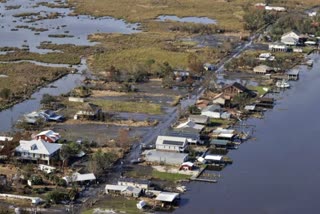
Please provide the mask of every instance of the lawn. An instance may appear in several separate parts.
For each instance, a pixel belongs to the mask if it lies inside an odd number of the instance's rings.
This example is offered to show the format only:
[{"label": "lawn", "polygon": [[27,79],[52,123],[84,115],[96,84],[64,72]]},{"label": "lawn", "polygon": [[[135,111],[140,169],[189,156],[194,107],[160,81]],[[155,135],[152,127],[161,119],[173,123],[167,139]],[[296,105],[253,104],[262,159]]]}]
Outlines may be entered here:
[{"label": "lawn", "polygon": [[259,96],[263,95],[267,93],[267,91],[266,91],[262,88],[266,88],[270,89],[268,87],[260,86],[248,86],[248,89],[255,91],[258,93],[258,97]]},{"label": "lawn", "polygon": [[151,175],[153,179],[157,179],[167,181],[173,182],[177,182],[183,180],[188,180],[190,177],[190,175],[189,175],[174,173],[161,172],[156,170],[152,170],[152,171]]},{"label": "lawn", "polygon": [[161,105],[152,103],[144,102],[135,102],[119,101],[109,100],[95,99],[90,101],[91,102],[95,104],[100,106],[104,110],[102,111],[117,112],[125,112],[136,113],[155,114],[162,114]]},{"label": "lawn", "polygon": [[102,210],[113,210],[117,212],[123,213],[134,214],[139,214],[144,213],[137,209],[136,205],[138,201],[137,201],[133,199],[128,199],[124,197],[108,197],[107,199],[102,201],[103,202],[97,202],[99,203],[95,206],[96,207],[91,209],[83,211],[80,213],[87,214],[93,214],[96,208],[97,209],[98,208]]}]

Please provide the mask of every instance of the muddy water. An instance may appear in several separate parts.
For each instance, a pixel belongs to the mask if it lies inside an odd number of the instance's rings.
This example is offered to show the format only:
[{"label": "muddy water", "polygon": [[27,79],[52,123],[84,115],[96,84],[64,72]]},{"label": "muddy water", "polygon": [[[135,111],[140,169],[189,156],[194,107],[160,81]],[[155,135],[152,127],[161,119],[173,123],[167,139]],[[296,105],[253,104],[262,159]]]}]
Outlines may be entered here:
[{"label": "muddy water", "polygon": [[269,213],[278,214],[289,213],[319,213],[318,200],[320,189],[318,182],[320,178],[319,156],[320,146],[319,142],[320,134],[319,106],[320,76],[320,55],[311,56],[316,60],[314,67],[310,70],[305,67],[301,67],[302,73],[298,82],[291,82],[292,88],[278,95],[278,102],[274,109],[267,112],[264,120],[252,119],[246,123],[256,126],[254,137],[258,138],[241,145],[238,150],[232,151],[228,154],[234,162],[220,173],[222,177],[217,184],[199,183],[191,183],[186,194],[184,194],[180,209],[175,210],[177,214],[196,213],[208,214],[217,213],[229,214],[238,213]]},{"label": "muddy water", "polygon": [[[16,47],[21,48],[24,46],[28,46],[31,52],[36,52],[40,53],[51,52],[51,50],[38,49],[37,46],[39,46],[41,42],[48,41],[57,44],[94,45],[86,39],[88,35],[99,32],[113,33],[114,32],[127,34],[137,32],[137,24],[129,24],[122,20],[119,20],[108,17],[95,18],[90,16],[68,16],[74,11],[69,8],[52,8],[37,5],[40,1],[58,5],[52,0],[47,1],[39,0],[10,0],[5,3],[0,3],[0,12],[1,16],[0,23],[0,46]],[[59,15],[53,18],[33,21],[41,16],[44,17],[57,12]],[[17,26],[25,26],[31,28],[42,28],[47,30],[39,33],[30,29],[20,28]],[[39,13],[39,15],[34,15],[23,17],[14,17],[18,14],[22,14],[23,13]],[[57,34],[64,34],[72,37],[59,38],[47,37],[50,35],[54,35]],[[8,6],[17,6],[21,4],[21,7],[16,9],[8,9]],[[36,33],[40,35],[35,35]]]}]

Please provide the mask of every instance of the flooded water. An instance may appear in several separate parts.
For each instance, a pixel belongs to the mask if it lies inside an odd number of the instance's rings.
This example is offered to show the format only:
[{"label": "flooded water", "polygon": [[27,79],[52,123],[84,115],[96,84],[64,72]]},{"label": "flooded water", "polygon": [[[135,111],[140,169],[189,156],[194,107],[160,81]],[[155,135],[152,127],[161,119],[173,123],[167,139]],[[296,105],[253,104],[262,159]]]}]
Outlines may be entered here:
[{"label": "flooded water", "polygon": [[[11,131],[14,125],[18,119],[21,119],[21,116],[27,113],[38,110],[41,107],[40,104],[43,94],[58,95],[62,94],[67,93],[76,87],[82,84],[82,79],[83,81],[86,75],[78,74],[69,74],[64,77],[50,84],[46,87],[41,89],[33,94],[30,99],[29,99],[17,104],[11,108],[0,112],[0,132],[6,132]],[[73,66],[71,67],[75,68],[80,71],[84,71],[87,70],[86,60],[82,59],[80,65]],[[56,64],[40,63],[39,65],[45,66],[56,67],[60,67],[64,64]],[[37,64],[39,62],[34,62]]]},{"label": "flooded water", "polygon": [[164,21],[168,20],[171,21],[186,22],[190,23],[205,24],[215,24],[217,23],[216,20],[211,19],[207,17],[179,17],[171,15],[161,15],[163,16],[159,16],[158,19],[160,21]]},{"label": "flooded water", "polygon": [[320,89],[320,55],[314,55],[315,63],[311,70],[301,66],[302,71],[299,82],[291,82],[292,88],[278,95],[278,101],[274,109],[266,112],[265,119],[250,119],[247,124],[256,126],[254,135],[257,139],[245,143],[237,150],[232,151],[227,155],[233,159],[233,164],[224,169],[217,184],[201,183],[194,182],[189,185],[187,193],[182,196],[181,208],[176,210],[176,214],[197,213],[207,214],[218,213],[228,214],[239,213],[263,213],[284,214],[318,213],[318,197],[320,193],[318,182],[320,178],[319,156],[320,146],[318,139],[320,138],[320,121],[318,117],[320,102],[318,98]]},{"label": "flooded water", "polygon": [[[126,34],[131,33],[138,32],[137,28],[138,24],[129,24],[122,20],[119,20],[108,17],[96,18],[89,16],[82,15],[80,16],[68,16],[74,11],[69,8],[51,8],[37,3],[44,2],[56,5],[59,5],[52,0],[47,1],[39,0],[10,0],[5,3],[0,3],[0,13],[1,17],[0,22],[0,37],[5,39],[0,39],[0,47],[16,47],[21,48],[25,46],[28,46],[31,52],[36,52],[41,53],[50,52],[51,50],[38,49],[37,46],[39,46],[41,42],[48,41],[57,44],[94,45],[86,39],[88,35],[99,32],[114,33],[122,33]],[[67,35],[67,37],[60,38],[54,37],[49,37],[49,35]],[[18,6],[16,7],[7,8],[11,6]],[[29,15],[23,17],[22,14]]]}]

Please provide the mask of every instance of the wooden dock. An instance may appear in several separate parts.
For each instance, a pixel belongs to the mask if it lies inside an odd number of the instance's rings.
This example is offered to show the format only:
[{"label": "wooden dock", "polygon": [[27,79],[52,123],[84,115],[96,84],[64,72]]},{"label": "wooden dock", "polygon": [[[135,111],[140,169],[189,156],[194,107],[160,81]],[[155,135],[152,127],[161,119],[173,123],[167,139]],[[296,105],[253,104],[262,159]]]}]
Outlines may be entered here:
[{"label": "wooden dock", "polygon": [[216,176],[214,176],[210,178],[209,177],[207,178],[199,178],[203,173],[206,170],[207,166],[206,164],[206,166],[199,170],[199,172],[195,175],[190,178],[191,181],[205,182],[212,183],[217,183],[217,181],[214,177]]}]

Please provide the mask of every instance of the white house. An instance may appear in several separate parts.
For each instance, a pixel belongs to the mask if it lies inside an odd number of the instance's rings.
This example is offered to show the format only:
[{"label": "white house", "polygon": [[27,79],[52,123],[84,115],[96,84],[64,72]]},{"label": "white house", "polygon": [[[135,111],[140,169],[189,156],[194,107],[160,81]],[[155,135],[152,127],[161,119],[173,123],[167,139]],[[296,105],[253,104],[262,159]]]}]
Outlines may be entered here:
[{"label": "white house", "polygon": [[60,144],[56,144],[50,143],[40,140],[35,140],[27,141],[21,140],[19,146],[15,148],[15,152],[19,159],[25,160],[40,161],[50,165],[50,159],[57,155],[62,145]]},{"label": "white house", "polygon": [[277,51],[283,52],[287,52],[288,48],[287,48],[286,44],[277,42],[278,43],[273,43],[269,44],[269,50],[274,52]]},{"label": "white house", "polygon": [[188,143],[187,138],[170,136],[158,136],[156,142],[156,149],[159,150],[177,152],[184,152],[186,149],[188,145]]},{"label": "white house", "polygon": [[285,45],[294,46],[298,44],[299,43],[300,35],[300,34],[294,31],[291,31],[286,33],[281,36],[281,42],[285,44]]},{"label": "white house", "polygon": [[211,118],[221,118],[221,107],[218,105],[211,105],[209,106],[208,106],[201,111],[201,115],[207,116]]}]

